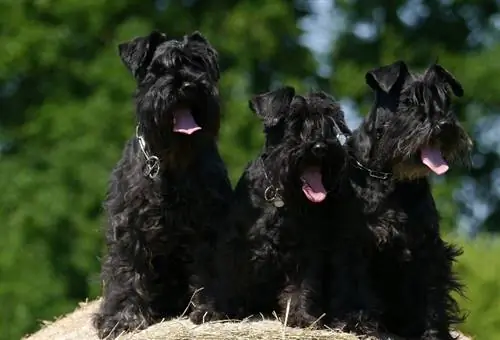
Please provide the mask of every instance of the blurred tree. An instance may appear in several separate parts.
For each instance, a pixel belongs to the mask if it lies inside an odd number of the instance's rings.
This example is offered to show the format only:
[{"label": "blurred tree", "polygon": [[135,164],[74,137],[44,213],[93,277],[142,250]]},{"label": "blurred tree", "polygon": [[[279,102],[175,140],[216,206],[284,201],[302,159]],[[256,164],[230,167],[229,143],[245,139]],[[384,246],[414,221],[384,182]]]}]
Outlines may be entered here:
[{"label": "blurred tree", "polygon": [[498,260],[500,257],[500,239],[488,237],[488,235],[481,235],[473,241],[466,241],[458,239],[451,239],[455,242],[461,243],[464,249],[464,254],[457,263],[456,268],[459,276],[465,284],[465,296],[457,296],[459,302],[462,309],[468,316],[465,324],[460,326],[461,331],[466,334],[473,335],[474,339],[481,340],[496,339],[500,333],[500,266],[498,266]]},{"label": "blurred tree", "polygon": [[234,181],[261,143],[261,128],[248,109],[247,102],[251,93],[265,91],[282,81],[302,88],[317,67],[309,51],[297,43],[302,31],[296,25],[298,19],[307,14],[307,5],[296,10],[287,0],[273,1],[253,0],[231,1],[175,1],[159,0],[154,3],[143,1],[89,1],[67,0],[23,1],[6,0],[0,4],[0,44],[4,47],[0,57],[0,187],[0,229],[0,339],[11,340],[36,329],[38,322],[72,310],[78,301],[99,294],[99,257],[101,249],[102,202],[110,169],[120,156],[123,143],[134,131],[132,96],[134,81],[117,56],[116,43],[149,33],[155,27],[172,36],[178,36],[196,29],[201,30],[219,51],[222,69],[221,92],[225,119],[221,135],[221,149]]},{"label": "blurred tree", "polygon": [[[485,0],[469,1],[402,0],[380,1],[356,0],[337,0],[334,12],[339,21],[341,28],[332,52],[331,62],[334,70],[331,79],[331,90],[340,98],[347,98],[354,101],[355,107],[363,113],[367,112],[373,96],[364,82],[364,73],[377,65],[388,64],[403,58],[412,69],[423,69],[438,58],[439,62],[453,73],[464,86],[465,97],[455,102],[456,113],[477,142],[474,153],[474,167],[470,170],[457,168],[437,181],[434,192],[443,218],[443,227],[449,231],[456,228],[459,213],[467,215],[472,226],[468,231],[472,234],[485,216],[476,216],[477,207],[491,209],[491,214],[482,225],[483,230],[500,232],[500,205],[498,199],[499,190],[491,190],[496,186],[495,171],[500,165],[498,137],[490,138],[494,129],[500,127],[497,115],[500,103],[496,94],[500,92],[500,85],[496,80],[500,75],[500,67],[497,61],[500,56],[500,45],[493,42],[498,41],[500,20],[498,2]],[[456,190],[467,183],[461,192]]]}]

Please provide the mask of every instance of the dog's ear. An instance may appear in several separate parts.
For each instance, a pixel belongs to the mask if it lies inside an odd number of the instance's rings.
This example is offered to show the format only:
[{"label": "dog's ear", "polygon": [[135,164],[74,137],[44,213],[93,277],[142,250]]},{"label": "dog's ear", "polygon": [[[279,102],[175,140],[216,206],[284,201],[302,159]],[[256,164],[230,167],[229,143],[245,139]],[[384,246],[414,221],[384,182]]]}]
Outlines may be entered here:
[{"label": "dog's ear", "polygon": [[272,127],[278,124],[284,116],[285,111],[289,108],[292,101],[295,95],[295,89],[289,86],[285,86],[276,90],[260,94],[253,97],[249,102],[249,106],[252,111],[258,115],[263,122],[265,127]]},{"label": "dog's ear", "polygon": [[424,79],[430,82],[440,83],[444,83],[449,85],[455,96],[462,97],[464,93],[463,88],[461,84],[453,75],[440,65],[436,63],[429,67],[425,73]]},{"label": "dog's ear", "polygon": [[320,90],[312,90],[309,95],[311,96],[309,97],[316,97],[321,99],[330,101],[335,102],[335,100],[333,96],[329,94],[324,91]]},{"label": "dog's ear", "polygon": [[194,31],[192,34],[184,36],[184,41],[187,45],[188,42],[196,42],[205,45],[206,51],[207,53],[209,66],[211,70],[211,73],[215,81],[218,81],[220,78],[220,71],[218,63],[218,54],[216,50],[211,46],[209,41],[203,35],[200,31]]},{"label": "dog's ear", "polygon": [[385,65],[371,70],[366,73],[365,78],[366,83],[374,90],[380,90],[388,94],[393,88],[398,81],[398,80],[402,79],[401,85],[403,84],[407,77],[410,75],[407,66],[404,61],[399,60],[389,65]]},{"label": "dog's ear", "polygon": [[126,42],[120,43],[118,46],[119,55],[122,61],[136,79],[139,80],[142,78],[147,67],[151,62],[155,51],[158,46],[167,39],[165,34],[155,30],[148,35],[149,36],[138,37]]},{"label": "dog's ear", "polygon": [[201,32],[197,31],[195,31],[187,37],[191,41],[195,41],[206,44],[209,44],[208,40],[203,36]]}]

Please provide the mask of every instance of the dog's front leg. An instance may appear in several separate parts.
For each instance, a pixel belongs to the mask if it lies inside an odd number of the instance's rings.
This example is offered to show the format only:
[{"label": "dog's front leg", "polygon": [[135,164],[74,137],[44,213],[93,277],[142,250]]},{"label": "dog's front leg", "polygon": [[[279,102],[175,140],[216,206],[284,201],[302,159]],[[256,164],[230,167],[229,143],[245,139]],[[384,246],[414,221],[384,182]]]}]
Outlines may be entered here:
[{"label": "dog's front leg", "polygon": [[248,259],[248,247],[242,235],[235,232],[235,228],[225,234],[221,234],[213,255],[213,271],[209,275],[205,275],[203,282],[204,287],[199,293],[197,298],[194,302],[195,306],[189,316],[191,321],[196,324],[200,324],[205,322],[224,319],[239,319],[247,316],[245,313],[245,297],[249,290]]},{"label": "dog's front leg", "polygon": [[125,258],[119,255],[112,248],[103,265],[103,296],[99,310],[93,317],[93,324],[97,331],[99,337],[104,338],[113,339],[122,333],[146,328],[154,322],[153,312],[151,307],[149,283],[146,281],[150,279],[149,273],[139,270],[139,268]]},{"label": "dog's front leg", "polygon": [[329,270],[329,285],[327,289],[327,317],[329,327],[359,334],[370,334],[377,331],[380,317],[379,313],[379,301],[374,292],[369,275],[367,259],[363,256],[362,249],[346,241],[347,249],[343,249],[340,245],[331,255]]},{"label": "dog's front leg", "polygon": [[159,298],[160,287],[155,282],[158,276],[153,267],[152,261],[153,247],[160,248],[161,240],[161,235],[157,233],[161,228],[160,219],[152,216],[151,212],[144,209],[139,214],[135,209],[125,218],[126,210],[115,213],[110,206],[109,227],[106,234],[108,252],[105,257],[102,266],[103,296],[99,311],[93,316],[93,324],[100,338],[112,339],[125,332],[143,329],[158,321],[159,315],[154,311],[155,299]]},{"label": "dog's front leg", "polygon": [[315,262],[305,263],[299,264],[297,271],[294,275],[290,275],[284,288],[279,296],[280,318],[283,323],[287,322],[285,326],[305,328],[308,327],[315,328],[322,325],[321,315],[322,311],[320,307],[321,284],[320,275],[320,265],[318,256]]},{"label": "dog's front leg", "polygon": [[459,290],[459,286],[452,273],[452,263],[457,253],[456,249],[437,239],[424,241],[419,248],[412,249],[410,258],[404,263],[399,264],[394,263],[394,267],[399,269],[390,276],[393,282],[385,292],[386,300],[391,302],[386,305],[384,316],[384,323],[388,331],[402,337],[411,339],[430,340],[453,340],[449,329],[451,324],[461,321],[457,304],[451,295],[453,290]]},{"label": "dog's front leg", "polygon": [[458,324],[463,322],[463,317],[460,312],[459,307],[456,301],[452,296],[452,292],[461,293],[461,285],[455,277],[452,270],[452,264],[461,253],[461,250],[450,244],[449,244],[438,238],[432,246],[428,246],[429,249],[434,248],[434,252],[425,251],[433,255],[426,258],[429,262],[421,266],[427,269],[427,275],[423,274],[425,278],[426,298],[427,303],[425,311],[424,321],[426,328],[421,340],[450,340],[454,339],[449,329],[452,324]]},{"label": "dog's front leg", "polygon": [[[200,324],[211,321],[219,320],[224,318],[224,314],[220,313],[217,303],[219,300],[219,286],[221,281],[219,278],[219,271],[214,260],[216,255],[216,249],[212,249],[206,247],[196,254],[193,266],[195,275],[192,276],[191,280],[193,288],[192,306],[192,310],[189,315],[189,319],[196,324]],[[207,269],[207,261],[209,266]],[[206,246],[202,245],[200,248]],[[210,257],[209,261],[206,260]]]}]

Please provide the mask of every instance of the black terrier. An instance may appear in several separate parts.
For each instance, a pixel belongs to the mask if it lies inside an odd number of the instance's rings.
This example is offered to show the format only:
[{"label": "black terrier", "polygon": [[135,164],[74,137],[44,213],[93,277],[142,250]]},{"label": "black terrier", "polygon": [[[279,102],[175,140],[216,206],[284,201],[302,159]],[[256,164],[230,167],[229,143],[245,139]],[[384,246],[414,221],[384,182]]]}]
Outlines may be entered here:
[{"label": "black terrier", "polygon": [[346,144],[351,158],[350,179],[351,185],[362,205],[357,207],[351,204],[345,207],[345,213],[355,217],[356,223],[363,223],[372,234],[373,251],[370,255],[370,280],[377,297],[377,306],[371,306],[379,311],[379,329],[407,338],[432,339],[452,339],[449,333],[450,326],[464,319],[451,293],[461,293],[461,285],[452,270],[453,263],[461,253],[461,249],[442,240],[439,228],[439,216],[427,177],[431,172],[442,176],[452,164],[469,164],[472,141],[456,119],[451,106],[452,93],[459,97],[463,95],[462,85],[448,71],[438,64],[434,64],[421,74],[411,73],[403,61],[398,62],[375,69],[366,74],[366,81],[375,93],[375,103],[370,113]]},{"label": "black terrier", "polygon": [[154,31],[147,36],[137,38],[119,45],[119,56],[138,82],[135,97],[137,120],[136,136],[127,143],[121,159],[113,170],[105,206],[108,218],[106,234],[107,253],[102,265],[103,299],[99,310],[92,320],[100,338],[113,338],[123,332],[144,328],[162,319],[180,315],[187,307],[193,294],[209,267],[211,252],[221,217],[226,215],[232,191],[226,168],[219,154],[216,142],[220,123],[220,113],[218,89],[219,71],[216,51],[198,31],[179,40],[166,38],[164,34]]},{"label": "black terrier", "polygon": [[322,244],[331,218],[325,201],[330,192],[334,194],[339,180],[347,166],[347,154],[342,144],[348,131],[340,106],[324,92],[313,92],[305,96],[295,95],[295,90],[289,86],[255,96],[249,103],[251,109],[263,122],[266,138],[265,146],[261,154],[247,166],[236,187],[225,233],[220,237],[216,255],[216,275],[212,281],[207,283],[204,292],[205,298],[203,304],[196,307],[189,317],[195,323],[224,318],[238,319],[259,314],[269,317],[275,311],[288,326],[303,327],[318,323],[323,310],[322,297],[324,266],[324,248]]}]

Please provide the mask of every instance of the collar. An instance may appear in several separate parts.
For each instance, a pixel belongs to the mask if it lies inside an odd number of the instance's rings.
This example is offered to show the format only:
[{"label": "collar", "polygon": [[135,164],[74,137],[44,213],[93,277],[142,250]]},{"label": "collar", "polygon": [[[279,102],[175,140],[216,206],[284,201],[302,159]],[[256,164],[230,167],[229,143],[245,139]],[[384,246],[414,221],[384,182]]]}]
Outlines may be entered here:
[{"label": "collar", "polygon": [[367,172],[370,177],[382,180],[387,180],[392,177],[392,173],[373,170],[367,167],[362,164],[355,158],[351,156],[354,162],[353,165],[358,168]]},{"label": "collar", "polygon": [[281,189],[274,186],[267,173],[265,166],[264,161],[262,157],[260,157],[260,161],[266,181],[267,181],[266,185],[267,185],[266,189],[264,191],[264,199],[268,202],[273,204],[276,208],[280,208],[284,206],[284,201],[281,193],[282,191]]},{"label": "collar", "polygon": [[139,123],[136,127],[136,132],[135,137],[145,158],[145,168],[143,173],[145,177],[149,177],[150,179],[154,179],[159,174],[160,170],[160,161],[158,157],[149,153],[145,140],[142,134],[139,132],[140,128]]}]

